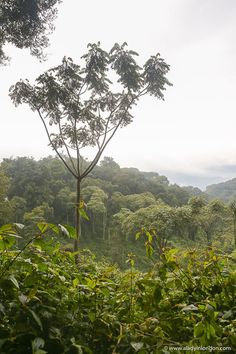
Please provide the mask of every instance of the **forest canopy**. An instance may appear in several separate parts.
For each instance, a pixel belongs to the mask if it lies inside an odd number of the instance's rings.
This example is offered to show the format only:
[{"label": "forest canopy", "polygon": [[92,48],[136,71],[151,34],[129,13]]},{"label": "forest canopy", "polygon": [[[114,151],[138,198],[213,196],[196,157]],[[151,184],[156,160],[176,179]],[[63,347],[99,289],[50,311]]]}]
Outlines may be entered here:
[{"label": "forest canopy", "polygon": [[[232,249],[234,241],[233,230],[233,214],[228,205],[219,200],[211,200],[207,193],[203,193],[200,189],[191,187],[181,187],[175,184],[170,184],[167,178],[155,172],[142,172],[135,168],[121,168],[111,157],[105,157],[101,162],[82,183],[81,194],[87,219],[82,218],[81,237],[82,246],[92,248],[100,257],[104,255],[100,248],[100,243],[105,244],[106,248],[105,254],[110,260],[117,261],[121,266],[125,266],[125,259],[119,256],[120,252],[124,252],[128,248],[142,249],[143,246],[140,241],[134,244],[135,234],[143,227],[157,230],[159,237],[173,245],[190,245],[200,241],[207,245],[213,243],[226,249]],[[58,158],[50,156],[37,161],[32,158],[22,157],[11,159],[4,159],[1,165],[1,224],[14,222],[29,225],[34,225],[38,222],[49,222],[74,225],[75,221],[75,210],[76,184],[73,177]],[[139,257],[141,264],[143,254]]]},{"label": "forest canopy", "polygon": [[56,5],[62,1],[60,0],[1,0],[0,5],[0,25],[1,29],[0,36],[0,65],[5,63],[9,60],[4,51],[4,45],[8,43],[14,45],[18,48],[29,48],[32,55],[42,59],[43,57],[43,50],[48,46],[49,42],[48,36],[54,29],[53,21],[56,17],[57,11]]}]

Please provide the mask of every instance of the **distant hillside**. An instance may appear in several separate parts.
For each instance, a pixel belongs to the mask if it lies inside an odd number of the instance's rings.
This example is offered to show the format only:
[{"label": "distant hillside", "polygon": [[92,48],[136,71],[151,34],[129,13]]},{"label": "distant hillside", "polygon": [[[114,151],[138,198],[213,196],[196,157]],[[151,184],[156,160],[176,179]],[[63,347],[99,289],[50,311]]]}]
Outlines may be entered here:
[{"label": "distant hillside", "polygon": [[233,178],[233,179],[223,182],[217,184],[213,184],[206,187],[206,192],[212,200],[214,198],[220,199],[226,202],[236,199],[236,178]]}]

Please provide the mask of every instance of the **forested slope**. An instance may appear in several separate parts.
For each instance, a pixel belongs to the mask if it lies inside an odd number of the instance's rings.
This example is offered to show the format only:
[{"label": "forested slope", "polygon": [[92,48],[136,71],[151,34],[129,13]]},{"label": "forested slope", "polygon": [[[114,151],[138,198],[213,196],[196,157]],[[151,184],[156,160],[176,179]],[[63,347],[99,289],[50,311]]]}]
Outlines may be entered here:
[{"label": "forested slope", "polygon": [[217,198],[223,200],[224,202],[228,202],[232,201],[236,199],[236,178],[233,178],[233,179],[223,182],[216,184],[210,185],[206,187],[206,192],[212,200],[212,198]]},{"label": "forested slope", "polygon": [[[180,187],[176,184],[171,185],[166,177],[154,172],[142,172],[135,168],[122,168],[111,158],[105,157],[101,162],[84,181],[82,187],[82,196],[87,217],[82,219],[81,234],[81,245],[89,248],[99,256],[105,256],[124,267],[127,252],[137,249],[139,262],[144,263],[145,253],[143,248],[144,240],[135,241],[135,234],[142,229],[154,229],[163,244],[182,245],[189,245],[201,242],[208,244],[215,243],[226,249],[232,249],[233,241],[233,215],[227,205],[217,200],[208,202],[205,194],[197,188],[189,187]],[[10,159],[4,159],[1,165],[1,187],[0,224],[16,222],[25,224],[30,233],[37,222],[49,222],[74,225],[75,205],[75,181],[58,158],[48,157],[37,161],[32,158],[24,157]],[[71,247],[68,243],[67,247]]]}]

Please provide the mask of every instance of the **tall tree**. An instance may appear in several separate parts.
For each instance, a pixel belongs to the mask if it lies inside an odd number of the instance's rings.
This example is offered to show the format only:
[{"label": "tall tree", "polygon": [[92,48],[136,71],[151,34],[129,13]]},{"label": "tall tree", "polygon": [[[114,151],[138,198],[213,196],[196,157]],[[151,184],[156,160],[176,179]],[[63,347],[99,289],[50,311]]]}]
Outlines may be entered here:
[{"label": "tall tree", "polygon": [[32,209],[40,205],[44,202],[51,204],[55,191],[50,188],[51,176],[50,169],[46,166],[41,163],[36,161],[32,158],[23,157],[19,157],[15,159],[4,159],[1,165],[5,170],[7,175],[11,178],[11,183],[7,194],[10,199],[16,196],[20,197],[25,199],[27,209]]},{"label": "tall tree", "polygon": [[233,227],[234,241],[234,245],[236,249],[236,201],[234,200],[229,204],[229,208],[232,214],[233,218]]},{"label": "tall tree", "polygon": [[[27,80],[16,83],[10,90],[10,95],[15,105],[27,103],[33,111],[37,112],[46,131],[51,146],[77,181],[76,214],[76,227],[77,237],[74,248],[76,252],[78,244],[80,225],[80,218],[79,213],[81,197],[81,181],[91,172],[98,162],[104,150],[119,128],[123,127],[131,123],[133,118],[131,110],[142,96],[149,94],[159,99],[164,99],[164,91],[167,85],[171,85],[166,76],[169,70],[169,66],[158,54],[149,58],[142,68],[137,63],[134,57],[139,54],[126,48],[127,44],[115,44],[109,53],[105,51],[97,44],[88,44],[88,52],[82,56],[82,66],[75,64],[71,58],[63,58],[62,64],[49,70],[37,78],[35,85],[31,85]],[[93,159],[86,164],[81,155],[81,150],[92,146],[96,151]]]},{"label": "tall tree", "polygon": [[54,30],[53,22],[57,12],[56,5],[62,1],[60,0],[0,0],[0,25],[1,29],[0,34],[0,64],[5,63],[8,59],[4,52],[3,47],[6,43],[12,44],[19,48],[30,48],[31,54],[41,59],[43,58],[43,49],[47,46],[49,41],[47,35]]},{"label": "tall tree", "polygon": [[5,170],[0,165],[0,225],[8,222],[9,218],[10,218],[11,210],[10,204],[7,197],[7,192],[10,184],[10,180],[5,173]]},{"label": "tall tree", "polygon": [[223,202],[219,200],[215,199],[217,200],[213,200],[208,204],[201,209],[198,218],[199,224],[204,232],[205,234],[208,245],[211,246],[213,237],[215,235],[218,233],[222,233],[222,231],[224,227],[228,222],[227,215],[227,209]]}]

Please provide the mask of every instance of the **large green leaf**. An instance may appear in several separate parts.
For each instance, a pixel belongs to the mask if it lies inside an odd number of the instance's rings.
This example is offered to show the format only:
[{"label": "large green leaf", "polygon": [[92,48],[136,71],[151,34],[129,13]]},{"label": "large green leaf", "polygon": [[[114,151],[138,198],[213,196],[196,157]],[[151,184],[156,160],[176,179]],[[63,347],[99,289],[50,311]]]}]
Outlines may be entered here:
[{"label": "large green leaf", "polygon": [[58,226],[64,236],[74,239],[76,239],[77,235],[76,237],[76,230],[73,226],[69,225],[62,224],[64,225],[59,224]]},{"label": "large green leaf", "polygon": [[40,328],[42,332],[43,330],[42,323],[39,317],[34,311],[30,309],[31,310],[29,310],[32,315],[32,317],[33,317],[35,321],[38,325]]},{"label": "large green leaf", "polygon": [[9,281],[10,279],[11,281],[15,286],[15,287],[19,289],[19,285],[17,280],[16,279],[12,273],[9,277]]},{"label": "large green leaf", "polygon": [[45,233],[49,226],[48,223],[37,223],[37,226],[41,233]]},{"label": "large green leaf", "polygon": [[79,213],[82,218],[86,220],[89,220],[89,218],[84,208],[79,208]]},{"label": "large green leaf", "polygon": [[202,322],[197,323],[194,327],[194,336],[196,337],[200,337],[204,332],[204,326]]}]

